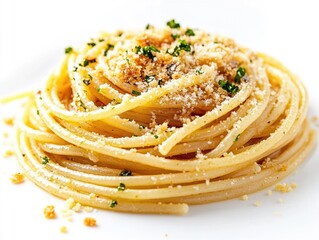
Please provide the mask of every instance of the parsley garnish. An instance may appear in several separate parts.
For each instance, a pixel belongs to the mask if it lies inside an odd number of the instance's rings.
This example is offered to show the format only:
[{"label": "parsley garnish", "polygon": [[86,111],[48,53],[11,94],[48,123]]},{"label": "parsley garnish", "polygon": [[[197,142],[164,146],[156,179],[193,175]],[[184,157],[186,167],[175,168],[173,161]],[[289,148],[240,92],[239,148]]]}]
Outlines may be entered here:
[{"label": "parsley garnish", "polygon": [[37,115],[39,115],[39,110],[36,110]]},{"label": "parsley garnish", "polygon": [[136,96],[142,95],[140,94],[142,93],[135,90],[132,90],[132,94]]},{"label": "parsley garnish", "polygon": [[81,107],[85,110],[87,109],[85,105],[81,99],[80,98],[79,94],[77,92],[77,97],[79,98],[78,102],[79,102]]},{"label": "parsley garnish", "polygon": [[148,83],[153,82],[151,81],[155,80],[155,77],[153,76],[146,75],[145,80],[144,81]]},{"label": "parsley garnish", "polygon": [[117,189],[119,190],[117,191],[123,191],[127,188],[126,187],[124,183],[120,183]]},{"label": "parsley garnish", "polygon": [[86,58],[82,64],[78,64],[80,65],[78,66],[85,67],[89,65],[89,62]]},{"label": "parsley garnish", "polygon": [[135,49],[135,53],[137,54],[141,54],[149,58],[153,61],[154,57],[155,57],[152,52],[160,52],[156,47],[152,46],[146,46],[142,47],[140,46],[136,46]]},{"label": "parsley garnish", "polygon": [[195,36],[195,34],[193,30],[191,29],[187,29],[185,32],[186,35],[189,36]]},{"label": "parsley garnish", "polygon": [[49,161],[50,160],[49,157],[45,156],[41,157],[42,160],[42,164],[46,165]]},{"label": "parsley garnish", "polygon": [[83,82],[86,86],[90,85],[90,80],[83,80]]},{"label": "parsley garnish", "polygon": [[238,134],[235,139],[234,142],[237,142],[239,139],[241,134]]},{"label": "parsley garnish", "polygon": [[167,49],[167,53],[169,53],[171,55],[176,57],[180,55],[180,51],[183,50],[187,52],[190,52],[191,50],[190,44],[189,44],[184,40],[179,40],[179,42],[180,44],[174,48],[173,52],[169,52]]},{"label": "parsley garnish", "polygon": [[132,176],[132,171],[125,169],[124,169],[120,172],[119,176]]},{"label": "parsley garnish", "polygon": [[149,24],[147,24],[145,28],[146,30],[150,28],[151,25]]},{"label": "parsley garnish", "polygon": [[100,39],[97,41],[102,42],[104,41],[104,39]]},{"label": "parsley garnish", "polygon": [[234,80],[236,83],[241,83],[241,78],[245,75],[246,71],[246,69],[242,67],[239,67],[237,71],[236,70],[236,74]]},{"label": "parsley garnish", "polygon": [[97,92],[100,92],[101,90],[100,86],[97,90]]},{"label": "parsley garnish", "polygon": [[89,46],[94,47],[96,44],[97,43],[91,42],[86,44]]},{"label": "parsley garnish", "polygon": [[72,52],[73,50],[73,48],[72,47],[69,47],[65,48],[65,54],[68,54]]},{"label": "parsley garnish", "polygon": [[180,37],[180,34],[173,34],[172,32],[171,37],[175,40]]},{"label": "parsley garnish", "polygon": [[219,80],[218,84],[219,84],[221,88],[225,90],[232,95],[233,95],[239,91],[239,87],[232,84],[226,80]]},{"label": "parsley garnish", "polygon": [[116,200],[112,200],[110,206],[112,208],[116,207],[118,204]]},{"label": "parsley garnish", "polygon": [[77,66],[73,66],[73,72],[75,72],[79,69],[78,68]]},{"label": "parsley garnish", "polygon": [[196,68],[196,74],[203,74],[205,72],[200,68]]},{"label": "parsley garnish", "polygon": [[170,27],[171,28],[180,28],[180,24],[175,22],[175,20],[173,19],[169,21],[168,21],[166,25]]},{"label": "parsley garnish", "polygon": [[110,44],[107,44],[107,47],[105,51],[104,52],[104,56],[107,56],[108,51],[114,49],[114,45]]}]

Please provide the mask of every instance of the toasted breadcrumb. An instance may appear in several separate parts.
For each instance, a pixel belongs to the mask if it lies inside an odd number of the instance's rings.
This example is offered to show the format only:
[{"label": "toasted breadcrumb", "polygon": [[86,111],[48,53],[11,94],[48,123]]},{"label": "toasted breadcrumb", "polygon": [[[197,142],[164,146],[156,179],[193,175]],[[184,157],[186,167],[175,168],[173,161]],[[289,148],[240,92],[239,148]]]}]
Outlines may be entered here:
[{"label": "toasted breadcrumb", "polygon": [[96,225],[96,220],[94,218],[90,217],[86,217],[84,220],[84,225],[90,227],[95,227]]},{"label": "toasted breadcrumb", "polygon": [[45,207],[43,211],[44,215],[47,219],[54,219],[56,218],[55,207],[53,205],[49,205]]},{"label": "toasted breadcrumb", "polygon": [[267,193],[268,196],[271,196],[273,192],[271,191],[273,190],[268,190]]},{"label": "toasted breadcrumb", "polygon": [[63,233],[67,233],[68,231],[66,226],[61,226],[60,228],[60,232]]},{"label": "toasted breadcrumb", "polygon": [[3,118],[3,121],[6,125],[13,126],[14,121],[14,117],[10,117],[8,118]]},{"label": "toasted breadcrumb", "polygon": [[16,184],[20,184],[24,182],[25,176],[21,173],[16,173],[12,175],[10,179],[12,183]]},{"label": "toasted breadcrumb", "polygon": [[240,197],[240,200],[247,201],[248,199],[248,195],[244,195]]},{"label": "toasted breadcrumb", "polygon": [[4,154],[4,158],[7,158],[14,155],[14,151],[10,150],[6,150]]},{"label": "toasted breadcrumb", "polygon": [[261,202],[259,201],[257,201],[253,203],[256,207],[260,207],[261,206]]},{"label": "toasted breadcrumb", "polygon": [[293,189],[297,187],[296,183],[293,183],[290,185],[286,183],[279,183],[281,184],[277,184],[275,187],[275,191],[283,193],[287,193],[292,191]]}]

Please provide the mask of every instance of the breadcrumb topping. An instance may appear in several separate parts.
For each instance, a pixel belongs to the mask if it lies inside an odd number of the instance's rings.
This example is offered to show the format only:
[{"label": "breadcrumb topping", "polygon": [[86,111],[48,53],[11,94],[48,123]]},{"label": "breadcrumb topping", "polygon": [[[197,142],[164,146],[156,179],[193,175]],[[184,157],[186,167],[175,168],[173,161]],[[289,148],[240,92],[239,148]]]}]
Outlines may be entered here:
[{"label": "breadcrumb topping", "polygon": [[61,226],[60,228],[60,232],[63,233],[67,233],[68,231],[67,227],[65,226]]},{"label": "breadcrumb topping", "polygon": [[44,215],[47,219],[55,219],[56,217],[55,207],[53,205],[49,205],[45,207],[43,211]]},{"label": "breadcrumb topping", "polygon": [[95,218],[90,217],[86,217],[84,220],[84,225],[90,227],[95,227],[97,225],[96,222]]},{"label": "breadcrumb topping", "polygon": [[13,174],[10,179],[12,183],[16,184],[20,184],[24,182],[25,178],[24,174],[23,174],[19,172],[14,174]]},{"label": "breadcrumb topping", "polygon": [[283,193],[287,193],[290,192],[297,187],[297,184],[295,183],[290,184],[284,183],[280,183],[275,186],[275,191]]}]

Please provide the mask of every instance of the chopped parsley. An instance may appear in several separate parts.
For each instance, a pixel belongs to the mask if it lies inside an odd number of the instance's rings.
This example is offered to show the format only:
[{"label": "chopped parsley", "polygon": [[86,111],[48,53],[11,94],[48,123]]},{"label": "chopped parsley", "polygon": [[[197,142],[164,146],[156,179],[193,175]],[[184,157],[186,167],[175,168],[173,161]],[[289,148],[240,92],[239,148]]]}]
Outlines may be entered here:
[{"label": "chopped parsley", "polygon": [[188,28],[185,32],[185,35],[190,36],[195,36],[195,34],[193,30]]},{"label": "chopped parsley", "polygon": [[165,24],[171,28],[180,28],[180,24],[174,21],[176,20],[173,19],[169,21]]},{"label": "chopped parsley", "polygon": [[96,44],[97,43],[91,42],[87,43],[88,46],[94,47]]},{"label": "chopped parsley", "polygon": [[141,125],[139,125],[139,129],[145,129],[145,126]]},{"label": "chopped parsley", "polygon": [[221,88],[225,90],[232,95],[233,95],[239,91],[239,87],[234,85],[228,81],[226,80],[219,80],[218,84],[219,84]]},{"label": "chopped parsley", "polygon": [[83,80],[83,83],[87,86],[91,85],[90,84],[90,80],[89,79],[87,80]]},{"label": "chopped parsley", "polygon": [[101,90],[100,86],[98,89],[97,87],[97,92],[100,92]]},{"label": "chopped parsley", "polygon": [[175,40],[180,37],[180,34],[173,34],[172,32],[171,37]]},{"label": "chopped parsley", "polygon": [[155,81],[155,77],[153,76],[146,75],[145,79],[143,80],[148,83],[149,83],[153,81],[154,79]]},{"label": "chopped parsley", "polygon": [[199,75],[204,73],[204,71],[200,68],[196,68],[196,74],[200,74]]},{"label": "chopped parsley", "polygon": [[100,39],[97,41],[101,42],[106,41],[104,39]]},{"label": "chopped parsley", "polygon": [[132,90],[132,94],[136,96],[142,95],[140,94],[142,93],[135,90]]},{"label": "chopped parsley", "polygon": [[132,176],[132,171],[125,169],[124,169],[120,172],[119,176]]},{"label": "chopped parsley", "polygon": [[160,86],[161,88],[163,80],[161,79],[159,79],[158,82],[158,86]]},{"label": "chopped parsley", "polygon": [[112,208],[116,207],[118,204],[116,200],[112,200],[110,206]]},{"label": "chopped parsley", "polygon": [[123,191],[127,188],[126,187],[124,183],[120,183],[117,189],[119,190],[117,191]]},{"label": "chopped parsley", "polygon": [[36,110],[37,115],[39,115],[39,110]]},{"label": "chopped parsley", "polygon": [[69,54],[69,53],[73,52],[73,48],[72,47],[69,47],[65,48],[65,54]]},{"label": "chopped parsley", "polygon": [[78,66],[85,67],[89,65],[89,62],[86,58],[82,64],[78,64],[80,65]]},{"label": "chopped parsley", "polygon": [[107,44],[107,47],[104,52],[104,56],[107,56],[108,51],[114,49],[114,45],[111,44]]},{"label": "chopped parsley", "polygon": [[78,68],[77,66],[73,66],[73,72],[75,72],[79,69]]},{"label": "chopped parsley", "polygon": [[158,140],[159,136],[152,132],[151,131],[151,135],[153,135],[156,140],[157,138]]},{"label": "chopped parsley", "polygon": [[150,28],[151,25],[149,24],[147,24],[145,28],[146,30]]},{"label": "chopped parsley", "polygon": [[245,75],[246,71],[246,69],[242,67],[239,67],[237,71],[236,72],[235,78],[234,79],[235,83],[241,83],[241,78]]},{"label": "chopped parsley", "polygon": [[41,157],[42,160],[42,164],[46,165],[49,161],[50,160],[49,157],[45,156]]},{"label": "chopped parsley", "polygon": [[135,53],[137,54],[141,54],[149,58],[153,61],[153,60],[155,57],[152,52],[160,52],[156,47],[152,46],[146,46],[142,47],[140,46],[136,46],[135,49]]},{"label": "chopped parsley", "polygon": [[237,142],[239,139],[241,134],[238,134],[235,139],[234,142]]},{"label": "chopped parsley", "polygon": [[78,101],[81,107],[85,110],[87,109],[85,105],[81,99],[80,98],[79,94],[77,92],[77,97],[80,99]]},{"label": "chopped parsley", "polygon": [[183,50],[187,52],[190,52],[191,51],[191,47],[189,43],[188,43],[184,40],[179,40],[179,45],[174,48],[173,52],[169,52],[167,49],[167,53],[171,55],[176,57],[180,55],[180,51]]}]

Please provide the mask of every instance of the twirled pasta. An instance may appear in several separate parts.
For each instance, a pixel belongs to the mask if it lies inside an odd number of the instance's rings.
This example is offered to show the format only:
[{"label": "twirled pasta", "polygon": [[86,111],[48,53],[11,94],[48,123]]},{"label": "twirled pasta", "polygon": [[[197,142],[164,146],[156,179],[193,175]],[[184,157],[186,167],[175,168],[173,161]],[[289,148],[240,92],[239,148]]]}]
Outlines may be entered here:
[{"label": "twirled pasta", "polygon": [[188,204],[198,204],[229,199],[260,190],[279,181],[293,171],[306,157],[314,146],[315,134],[310,128],[306,118],[308,99],[304,86],[293,74],[277,61],[264,54],[256,54],[250,50],[237,45],[233,40],[219,36],[211,36],[203,31],[171,26],[163,29],[152,27],[140,32],[128,32],[104,33],[78,49],[68,48],[60,65],[49,75],[45,87],[31,98],[16,128],[16,149],[19,161],[27,177],[48,192],[65,199],[71,197],[83,204],[106,209],[131,212],[183,214],[188,211]]}]

